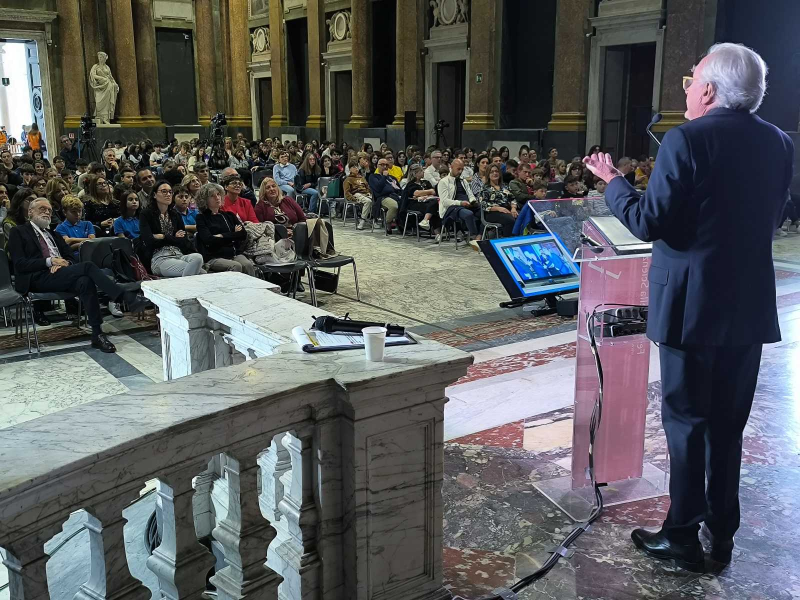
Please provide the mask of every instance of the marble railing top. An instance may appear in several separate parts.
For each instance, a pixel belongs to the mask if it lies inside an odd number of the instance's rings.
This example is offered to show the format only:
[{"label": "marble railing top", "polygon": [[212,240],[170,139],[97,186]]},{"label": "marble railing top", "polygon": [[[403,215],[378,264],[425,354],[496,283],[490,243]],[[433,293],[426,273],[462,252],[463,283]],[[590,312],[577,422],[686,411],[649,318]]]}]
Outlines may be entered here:
[{"label": "marble railing top", "polygon": [[179,278],[168,278],[152,281],[142,282],[142,288],[148,297],[155,294],[161,299],[170,301],[175,304],[193,303],[197,301],[198,296],[212,291],[229,294],[232,298],[252,290],[261,290],[272,291],[279,290],[280,286],[260,279],[235,272],[223,272],[210,274]]},{"label": "marble railing top", "polygon": [[387,348],[385,363],[366,363],[362,351],[308,354],[302,353],[281,353],[229,367],[204,372],[119,395],[96,400],[5,429],[0,437],[0,540],[25,523],[52,513],[55,507],[75,510],[87,502],[84,493],[94,497],[152,478],[181,462],[207,456],[273,431],[277,427],[309,420],[312,412],[347,411],[354,419],[394,411],[441,396],[445,387],[467,372],[471,355],[426,339],[416,345]]}]

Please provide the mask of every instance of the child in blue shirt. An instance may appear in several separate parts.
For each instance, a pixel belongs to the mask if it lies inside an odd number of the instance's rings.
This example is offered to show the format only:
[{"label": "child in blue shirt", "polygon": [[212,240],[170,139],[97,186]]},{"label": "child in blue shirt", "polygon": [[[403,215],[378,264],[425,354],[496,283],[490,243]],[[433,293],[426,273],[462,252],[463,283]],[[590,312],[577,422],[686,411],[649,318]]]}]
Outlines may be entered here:
[{"label": "child in blue shirt", "polygon": [[173,186],[173,199],[176,210],[181,216],[186,230],[191,237],[196,231],[196,216],[199,210],[188,207],[193,199],[187,187],[180,185]]},{"label": "child in blue shirt", "polygon": [[81,220],[83,215],[83,203],[76,195],[67,195],[62,199],[61,203],[65,218],[56,228],[56,232],[64,237],[65,240],[72,250],[74,260],[79,261],[79,249],[81,244],[87,240],[95,238],[95,234],[94,225],[89,221]]},{"label": "child in blue shirt", "polygon": [[139,225],[139,209],[140,207],[138,194],[131,188],[118,185],[114,192],[115,197],[119,203],[121,216],[114,219],[114,232],[117,237],[124,237],[132,240],[138,238],[140,234]]}]

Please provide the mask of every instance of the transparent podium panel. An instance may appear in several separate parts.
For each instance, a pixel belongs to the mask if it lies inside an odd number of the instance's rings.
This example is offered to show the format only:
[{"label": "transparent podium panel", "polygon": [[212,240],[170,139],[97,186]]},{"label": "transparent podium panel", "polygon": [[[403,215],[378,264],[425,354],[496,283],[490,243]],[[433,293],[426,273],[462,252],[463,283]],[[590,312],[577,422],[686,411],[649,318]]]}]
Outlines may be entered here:
[{"label": "transparent podium panel", "polygon": [[[668,478],[658,467],[643,464],[651,342],[645,336],[646,310],[649,300],[648,274],[650,265],[649,245],[633,238],[613,216],[590,217],[582,219],[578,247],[567,249],[580,265],[580,282],[571,476],[538,483],[535,487],[574,518],[585,518],[594,500],[588,470],[589,464],[590,424],[599,389],[598,373],[592,349],[592,331],[603,371],[603,410],[594,448],[595,477],[597,482],[609,484],[602,491],[607,504],[627,502],[657,496],[666,493]],[[549,228],[555,218],[544,215],[543,221]]]}]

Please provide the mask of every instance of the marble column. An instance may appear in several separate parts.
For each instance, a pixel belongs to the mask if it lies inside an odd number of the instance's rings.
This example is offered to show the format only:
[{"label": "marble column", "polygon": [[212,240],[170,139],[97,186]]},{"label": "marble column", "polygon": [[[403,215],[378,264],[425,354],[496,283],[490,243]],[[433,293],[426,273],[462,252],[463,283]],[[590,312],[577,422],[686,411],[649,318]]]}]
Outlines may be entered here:
[{"label": "marble column", "polygon": [[351,5],[352,70],[352,113],[350,122],[345,127],[354,129],[371,127],[373,120],[372,54],[373,50],[372,17],[372,0],[352,0]]},{"label": "marble column", "polygon": [[654,131],[664,132],[687,121],[684,116],[686,108],[685,94],[682,87],[682,76],[690,74],[692,66],[696,64],[713,41],[704,39],[704,24],[708,8],[702,3],[695,0],[670,0],[665,30],[660,109],[663,118],[661,122],[653,127]]},{"label": "marble column", "polygon": [[416,28],[410,27],[417,15],[415,8],[416,0],[396,0],[396,39],[395,54],[396,76],[396,103],[394,120],[389,127],[396,128],[404,128],[404,120],[405,104],[406,66],[410,55],[413,50],[408,44],[409,38],[412,42],[416,39],[415,32]]},{"label": "marble column", "polygon": [[133,17],[135,32],[137,73],[139,82],[139,97],[142,116],[142,125],[163,127],[160,116],[160,108],[158,90],[155,31],[152,16],[152,0],[132,0]]},{"label": "marble column", "polygon": [[[80,9],[80,26],[78,32],[82,36],[84,57],[80,63],[84,68],[85,72],[84,76],[88,78],[89,70],[97,61],[97,53],[101,50],[99,38],[97,6],[95,0],[78,0]],[[94,113],[94,99],[93,95],[90,91],[87,100],[87,109],[90,115]],[[69,69],[64,71],[65,74],[71,72],[75,65],[71,65]]]},{"label": "marble column", "polygon": [[548,131],[567,132],[575,132],[585,140],[586,125],[587,87],[589,63],[589,42],[586,34],[590,31],[588,19],[594,15],[594,0],[559,0],[557,5],[553,113],[548,126]]},{"label": "marble column", "polygon": [[231,56],[230,31],[229,8],[229,0],[219,0],[219,41],[222,45],[221,52],[221,72],[219,78],[218,84],[221,89],[222,99],[221,111],[227,114],[232,114],[233,109],[232,96],[232,86],[228,84],[230,83],[232,65]]},{"label": "marble column", "polygon": [[200,106],[199,123],[207,127],[210,123],[210,118],[217,112],[216,95],[216,63],[214,53],[207,50],[214,47],[216,40],[214,36],[212,0],[195,0],[196,47],[207,51],[198,52],[196,59],[199,87],[199,102]]},{"label": "marble column", "polygon": [[88,112],[86,81],[86,74],[84,66],[84,53],[79,0],[58,0],[60,45],[65,115],[64,128],[75,128],[79,127],[81,116]]},{"label": "marble column", "polygon": [[283,127],[288,126],[288,89],[286,67],[286,48],[283,0],[269,0],[271,59],[271,78],[273,114],[269,122],[269,127]]},{"label": "marble column", "polygon": [[314,137],[324,138],[326,124],[325,105],[325,94],[324,69],[322,65],[322,55],[326,48],[326,32],[324,0],[308,0],[307,7],[308,44],[309,85],[310,113],[306,122],[306,127],[315,129]]},{"label": "marble column", "polygon": [[469,103],[463,129],[495,129],[496,89],[499,72],[497,61],[497,35],[500,17],[497,0],[472,0],[470,20],[473,25],[471,29],[469,71],[468,75],[469,95]]},{"label": "marble column", "polygon": [[250,41],[248,23],[248,3],[242,0],[235,0],[228,3],[230,31],[231,63],[231,71],[229,79],[232,90],[232,114],[227,116],[228,125],[233,127],[252,128],[250,85],[247,63],[250,59],[249,45]]},{"label": "marble column", "polygon": [[130,0],[109,0],[108,6],[113,15],[113,34],[115,38],[116,70],[113,74],[120,88],[116,106],[117,122],[124,126],[140,126],[141,122],[138,86],[136,48],[134,41],[132,8]]}]

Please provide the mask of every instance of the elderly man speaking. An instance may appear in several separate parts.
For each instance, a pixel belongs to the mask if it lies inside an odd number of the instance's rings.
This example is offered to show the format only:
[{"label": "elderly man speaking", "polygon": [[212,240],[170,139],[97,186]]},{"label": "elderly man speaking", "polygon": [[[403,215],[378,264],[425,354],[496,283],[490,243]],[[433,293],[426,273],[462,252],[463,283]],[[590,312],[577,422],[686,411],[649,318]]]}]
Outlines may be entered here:
[{"label": "elderly man speaking", "polygon": [[[650,302],[647,336],[659,344],[662,381],[662,416],[670,457],[670,509],[659,532],[637,529],[631,534],[635,545],[652,557],[669,560],[696,573],[704,570],[704,553],[697,535],[701,525],[712,546],[712,561],[730,563],[734,536],[740,524],[739,487],[743,432],[752,407],[763,344],[780,341],[772,250],[773,233],[780,226],[792,175],[794,148],[788,135],[754,115],[765,95],[767,67],[760,55],[742,45],[726,43],[713,46],[684,82],[688,122],[666,132],[646,193],[640,195],[614,167],[609,155],[596,154],[583,160],[590,170],[609,184],[605,196],[609,208],[637,238],[654,242],[649,278]],[[775,175],[761,179],[755,195],[735,173],[771,173]]]}]

